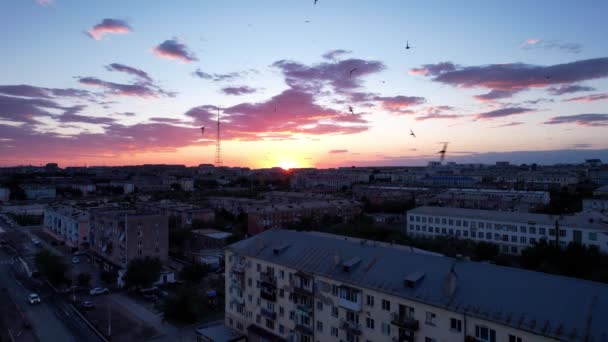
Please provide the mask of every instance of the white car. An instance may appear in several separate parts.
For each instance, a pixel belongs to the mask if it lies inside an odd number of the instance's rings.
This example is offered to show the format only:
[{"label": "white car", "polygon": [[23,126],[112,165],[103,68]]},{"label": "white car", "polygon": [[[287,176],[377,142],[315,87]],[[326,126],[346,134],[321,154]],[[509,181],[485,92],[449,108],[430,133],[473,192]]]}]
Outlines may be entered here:
[{"label": "white car", "polygon": [[73,257],[71,260],[72,264],[78,264],[80,263],[80,259],[77,257]]},{"label": "white car", "polygon": [[98,287],[91,289],[89,292],[90,295],[98,295],[105,294],[109,293],[109,290],[107,288]]},{"label": "white car", "polygon": [[28,299],[29,303],[33,305],[41,302],[41,300],[38,294],[32,293],[33,294],[29,294]]}]

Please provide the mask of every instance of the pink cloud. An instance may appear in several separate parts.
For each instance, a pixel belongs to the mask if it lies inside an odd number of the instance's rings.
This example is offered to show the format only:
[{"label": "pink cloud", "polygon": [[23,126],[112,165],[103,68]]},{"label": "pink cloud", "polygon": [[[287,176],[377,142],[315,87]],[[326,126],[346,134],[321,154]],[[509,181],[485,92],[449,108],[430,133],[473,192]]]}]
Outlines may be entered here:
[{"label": "pink cloud", "polygon": [[153,49],[153,53],[158,56],[162,58],[172,59],[180,61],[184,63],[189,63],[195,61],[199,61],[193,53],[189,51],[186,45],[180,42],[176,38],[172,38],[174,39],[166,40],[157,46]]},{"label": "pink cloud", "polygon": [[421,97],[398,95],[400,96],[391,96],[387,97],[377,96],[372,99],[376,101],[379,101],[382,107],[387,110],[394,112],[404,114],[408,114],[413,112],[407,108],[414,106],[422,104],[426,102],[425,98]]},{"label": "pink cloud", "polygon": [[545,124],[559,124],[572,123],[576,124],[580,126],[595,127],[601,127],[608,126],[608,114],[576,114],[578,115],[562,116],[554,117],[545,122]]},{"label": "pink cloud", "polygon": [[85,32],[89,37],[96,40],[100,40],[107,34],[125,34],[133,31],[126,21],[118,19],[113,19],[107,18],[102,20],[102,22],[96,25],[91,29]]},{"label": "pink cloud", "polygon": [[333,149],[335,150],[331,150],[327,153],[334,154],[338,154],[347,153],[348,151],[348,149]]},{"label": "pink cloud", "polygon": [[608,93],[604,93],[602,94],[595,94],[567,99],[562,101],[566,102],[590,102],[604,100],[608,100]]}]

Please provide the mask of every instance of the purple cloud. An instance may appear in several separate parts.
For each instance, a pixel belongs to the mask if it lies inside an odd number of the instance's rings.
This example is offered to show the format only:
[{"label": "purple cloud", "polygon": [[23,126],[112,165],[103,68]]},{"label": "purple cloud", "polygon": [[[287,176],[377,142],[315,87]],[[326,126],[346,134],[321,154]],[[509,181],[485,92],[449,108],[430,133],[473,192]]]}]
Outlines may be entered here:
[{"label": "purple cloud", "polygon": [[554,117],[543,123],[546,124],[557,124],[574,123],[581,126],[594,127],[599,127],[608,126],[608,114],[576,114],[578,115],[562,116]]},{"label": "purple cloud", "polygon": [[522,122],[511,122],[509,123],[508,123],[492,127],[490,128],[498,128],[509,127],[521,125],[524,123]]},{"label": "purple cloud", "polygon": [[[335,62],[325,62],[310,66],[305,65],[294,61],[282,60],[273,63],[273,66],[281,70],[285,78],[286,83],[291,87],[297,87],[307,89],[314,89],[319,90],[323,85],[328,84],[332,86],[336,92],[345,93],[360,87],[361,83],[361,78],[367,75],[382,71],[385,67],[383,63],[378,61],[357,59],[352,58]],[[354,70],[352,74],[349,71]]]},{"label": "purple cloud", "polygon": [[324,59],[333,60],[337,59],[342,56],[348,54],[349,54],[353,52],[349,50],[339,49],[335,49],[337,50],[332,50],[322,55],[322,56]]},{"label": "purple cloud", "polygon": [[571,84],[567,85],[563,85],[561,86],[548,88],[547,90],[550,94],[558,96],[561,95],[570,93],[581,92],[591,91],[595,90],[595,88],[586,86],[583,86],[575,84]]},{"label": "purple cloud", "polygon": [[68,123],[75,122],[94,124],[113,124],[117,120],[107,117],[94,117],[77,114],[87,107],[82,105],[77,105],[72,107],[67,108],[61,115],[56,117],[60,122]]},{"label": "purple cloud", "polygon": [[[447,62],[425,65],[423,67],[411,70],[412,73],[419,74],[431,77],[433,81],[461,88],[484,88],[493,91],[517,92],[533,88],[540,88],[555,85],[567,85],[583,81],[608,77],[608,58],[603,57],[547,66],[539,66],[520,63],[504,64],[495,64],[479,66],[460,66]],[[485,96],[506,95],[508,93],[490,93]]]},{"label": "purple cloud", "polygon": [[333,149],[335,150],[331,150],[327,153],[333,154],[337,154],[348,153],[348,149]]},{"label": "purple cloud", "polygon": [[477,114],[475,119],[482,119],[480,120],[488,119],[492,119],[500,117],[504,117],[508,116],[521,114],[535,111],[533,109],[520,107],[507,107],[509,108],[504,108],[486,112]]},{"label": "purple cloud", "polygon": [[240,86],[238,87],[228,87],[222,88],[222,92],[227,95],[235,95],[235,96],[254,93],[258,90],[255,89],[247,86]]},{"label": "purple cloud", "polygon": [[570,53],[576,54],[580,53],[582,49],[582,45],[577,43],[566,43],[560,42],[556,40],[545,40],[536,38],[532,38],[527,40],[521,46],[522,48],[527,50],[535,48],[541,48],[546,50],[555,49]]},{"label": "purple cloud", "polygon": [[78,80],[79,83],[90,86],[95,86],[103,88],[110,94],[120,96],[132,96],[137,97],[150,98],[162,96],[172,97],[176,94],[165,91],[158,87],[147,82],[143,82],[132,84],[123,84],[105,81],[99,79],[94,77],[80,77]]},{"label": "purple cloud", "polygon": [[409,96],[404,96],[401,95],[388,97],[377,96],[372,99],[375,101],[379,101],[383,108],[390,111],[397,113],[404,114],[408,114],[413,112],[407,109],[407,108],[425,103],[426,102],[425,98],[421,97]]},{"label": "purple cloud", "polygon": [[450,106],[433,106],[425,109],[422,111],[426,114],[421,116],[416,117],[415,121],[421,121],[433,119],[456,119],[464,116],[463,115],[450,113],[445,113],[452,111],[454,108]]},{"label": "purple cloud", "polygon": [[23,98],[0,95],[0,119],[17,123],[36,123],[38,122],[37,118],[44,116],[50,116],[51,114],[47,109],[63,109],[62,107],[53,101],[45,99],[41,99]]},{"label": "purple cloud", "polygon": [[491,90],[491,91],[485,94],[479,95],[475,95],[474,98],[480,101],[484,102],[493,101],[498,99],[509,98],[513,96],[517,91],[513,90]]},{"label": "purple cloud", "polygon": [[567,99],[562,101],[567,102],[590,102],[604,100],[608,100],[608,93],[604,93],[602,94],[593,94],[591,95],[572,98]]},{"label": "purple cloud", "polygon": [[108,18],[101,20],[103,21],[84,33],[91,38],[96,40],[100,40],[107,34],[125,34],[133,31],[126,21],[118,19],[113,19]]},{"label": "purple cloud", "polygon": [[45,7],[49,6],[53,4],[54,0],[36,0],[36,3],[40,5],[41,6]]},{"label": "purple cloud", "polygon": [[53,96],[62,97],[87,97],[91,95],[88,91],[77,89],[69,88],[65,89],[53,88],[47,88],[39,87],[28,85],[2,85],[0,88],[0,94],[23,97],[46,98],[52,98]]},{"label": "purple cloud", "polygon": [[111,71],[116,71],[125,73],[133,75],[142,79],[148,82],[152,82],[152,78],[144,71],[143,70],[124,65],[125,64],[113,63],[107,66],[106,65],[106,70]]},{"label": "purple cloud", "polygon": [[230,81],[243,77],[243,75],[247,73],[246,71],[240,72],[234,72],[223,74],[212,74],[206,73],[202,71],[198,69],[192,73],[192,75],[199,78],[204,79],[210,80],[218,82],[225,81]]},{"label": "purple cloud", "polygon": [[189,63],[198,60],[194,54],[190,52],[185,44],[181,43],[175,38],[167,40],[157,46],[153,49],[153,53],[158,56],[163,58],[174,59],[185,63]]}]

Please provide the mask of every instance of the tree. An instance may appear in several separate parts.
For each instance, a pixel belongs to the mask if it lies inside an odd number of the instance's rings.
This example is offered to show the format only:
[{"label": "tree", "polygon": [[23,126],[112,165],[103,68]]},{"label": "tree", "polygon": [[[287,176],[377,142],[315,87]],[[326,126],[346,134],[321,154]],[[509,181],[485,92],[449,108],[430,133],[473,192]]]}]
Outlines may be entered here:
[{"label": "tree", "polygon": [[162,264],[159,259],[146,257],[145,259],[140,258],[134,259],[128,264],[127,271],[124,276],[123,279],[127,287],[146,288],[150,286],[159,279]]},{"label": "tree", "polygon": [[178,321],[182,323],[192,323],[196,322],[198,317],[203,313],[205,303],[202,296],[194,286],[183,286],[175,296],[170,297],[163,303],[162,308],[165,318]]},{"label": "tree", "polygon": [[499,254],[499,248],[497,244],[482,241],[478,243],[474,246],[473,255],[474,260],[492,260],[496,258]]},{"label": "tree", "polygon": [[91,275],[87,273],[79,273],[77,277],[77,282],[78,286],[85,287],[89,287],[91,279]]},{"label": "tree", "polygon": [[105,284],[112,285],[116,283],[117,277],[118,277],[117,272],[107,271],[102,271],[100,275],[100,278]]},{"label": "tree", "polygon": [[41,274],[45,276],[51,283],[56,284],[60,284],[66,282],[65,274],[68,268],[66,264],[62,260],[59,256],[48,251],[44,250],[37,253],[34,260],[36,266]]},{"label": "tree", "polygon": [[191,264],[193,265],[188,265],[183,268],[182,269],[179,274],[180,279],[187,283],[194,284],[198,284],[202,278],[206,275],[208,271],[208,267],[198,264]]}]

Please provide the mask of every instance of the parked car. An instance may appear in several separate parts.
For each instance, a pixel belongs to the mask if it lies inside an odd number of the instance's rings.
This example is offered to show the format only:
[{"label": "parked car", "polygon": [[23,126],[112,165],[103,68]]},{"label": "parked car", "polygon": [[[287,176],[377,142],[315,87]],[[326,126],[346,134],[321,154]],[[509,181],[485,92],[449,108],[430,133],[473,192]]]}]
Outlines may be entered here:
[{"label": "parked car", "polygon": [[80,259],[77,257],[73,257],[71,260],[72,264],[78,264],[80,263]]},{"label": "parked car", "polygon": [[30,295],[29,293],[28,299],[29,303],[33,305],[36,304],[41,303],[41,300],[38,294],[32,293]]},{"label": "parked car", "polygon": [[94,306],[93,302],[89,301],[83,301],[80,306],[84,309],[87,310],[93,309],[94,307]]},{"label": "parked car", "polygon": [[143,297],[145,299],[152,302],[156,302],[158,299],[158,297],[156,295],[152,294],[144,294]]},{"label": "parked car", "polygon": [[34,246],[38,247],[42,244],[41,243],[38,239],[32,238],[31,241],[34,245]]},{"label": "parked car", "polygon": [[107,288],[98,287],[91,289],[89,292],[90,295],[98,295],[105,294],[109,293],[109,290]]}]

